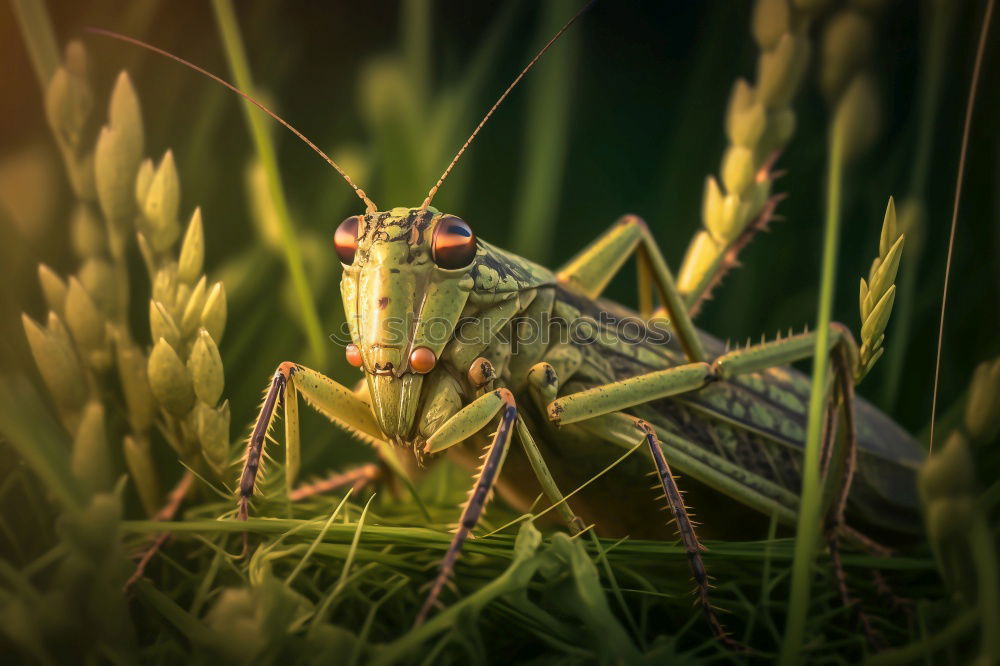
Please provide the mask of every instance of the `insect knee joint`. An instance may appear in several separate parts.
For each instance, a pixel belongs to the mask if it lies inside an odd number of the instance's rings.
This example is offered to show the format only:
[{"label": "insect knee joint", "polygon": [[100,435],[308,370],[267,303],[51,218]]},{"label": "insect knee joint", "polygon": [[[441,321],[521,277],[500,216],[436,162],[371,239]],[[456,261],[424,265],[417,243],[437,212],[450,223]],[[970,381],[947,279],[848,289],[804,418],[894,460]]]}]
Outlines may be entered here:
[{"label": "insect knee joint", "polygon": [[495,393],[508,407],[515,407],[515,401],[513,393],[508,389],[504,387],[496,390]]},{"label": "insect knee joint", "polygon": [[648,225],[642,217],[634,214],[626,214],[619,218],[617,222],[620,225],[633,225],[644,229],[648,229]]},{"label": "insect knee joint", "polygon": [[650,437],[656,437],[655,432],[650,424],[644,420],[638,418],[635,422],[635,427],[642,432],[645,436]]},{"label": "insect knee joint", "polygon": [[543,408],[556,399],[559,386],[558,376],[553,366],[546,362],[539,362],[533,366],[529,371],[527,377],[529,385],[536,397],[537,401]]},{"label": "insect knee joint", "polygon": [[483,357],[479,357],[472,362],[468,372],[468,377],[470,382],[474,388],[479,389],[487,385],[496,379],[496,372],[492,363],[487,359]]}]

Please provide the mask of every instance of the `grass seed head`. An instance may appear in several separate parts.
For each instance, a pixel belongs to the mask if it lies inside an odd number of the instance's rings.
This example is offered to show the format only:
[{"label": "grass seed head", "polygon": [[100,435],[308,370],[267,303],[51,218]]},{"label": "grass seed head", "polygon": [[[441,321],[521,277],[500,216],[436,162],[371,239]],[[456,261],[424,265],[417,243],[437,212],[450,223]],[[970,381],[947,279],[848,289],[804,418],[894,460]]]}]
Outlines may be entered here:
[{"label": "grass seed head", "polygon": [[227,302],[225,289],[222,282],[216,282],[212,287],[206,299],[204,307],[201,313],[201,325],[206,329],[213,340],[221,340],[225,328],[227,315]]},{"label": "grass seed head", "polygon": [[152,339],[157,340],[162,339],[174,349],[181,349],[183,339],[180,329],[176,324],[172,316],[162,302],[155,300],[150,300],[150,330]]},{"label": "grass seed head", "polygon": [[758,62],[757,99],[770,109],[786,108],[797,91],[807,67],[809,59],[809,44],[804,36],[797,36],[790,32],[786,32],[778,40],[774,48],[763,52]]},{"label": "grass seed head", "polygon": [[189,336],[195,332],[201,322],[201,315],[207,299],[207,279],[205,275],[202,275],[191,291],[184,306],[183,313],[181,320],[181,330],[184,336]]},{"label": "grass seed head", "polygon": [[128,412],[128,419],[135,432],[144,433],[148,431],[153,422],[156,406],[147,375],[147,359],[140,349],[122,335],[116,335],[115,340],[116,364]]},{"label": "grass seed head", "polygon": [[866,151],[878,136],[880,125],[881,107],[873,78],[867,74],[859,74],[850,82],[835,109],[833,123],[833,132],[842,136],[845,163],[855,159]]},{"label": "grass seed head", "polygon": [[196,208],[190,221],[182,243],[178,263],[178,279],[189,284],[194,284],[202,273],[204,258],[204,236],[200,208]]},{"label": "grass seed head", "polygon": [[[88,392],[83,368],[75,350],[71,345],[67,334],[61,335],[42,327],[24,313],[21,319],[33,357],[45,384],[55,401],[62,409],[72,412],[80,411],[87,400]],[[62,322],[55,313],[50,313],[50,321],[54,319],[61,328]]]},{"label": "grass seed head", "polygon": [[123,310],[124,304],[119,302],[119,287],[115,273],[110,263],[104,258],[91,257],[84,261],[78,273],[79,280],[86,292],[92,299],[98,310],[107,318],[112,320],[117,319]]},{"label": "grass seed head", "polygon": [[984,361],[977,366],[972,380],[964,415],[965,428],[975,443],[989,443],[995,439],[1000,429],[1000,356],[990,361]]},{"label": "grass seed head", "polygon": [[74,250],[78,258],[85,259],[89,257],[104,256],[108,252],[107,240],[103,222],[91,206],[79,203],[75,208],[70,223],[70,230]]},{"label": "grass seed head", "polygon": [[214,406],[221,397],[224,386],[224,374],[222,361],[216,344],[206,329],[202,328],[198,333],[187,362],[187,367],[192,378],[195,393],[200,400],[208,405]]},{"label": "grass seed head", "polygon": [[754,38],[760,48],[764,50],[769,50],[775,47],[783,34],[790,29],[790,9],[787,0],[759,0],[756,5],[753,12],[751,27]]},{"label": "grass seed head", "polygon": [[105,425],[105,411],[103,405],[95,400],[91,400],[85,407],[74,438],[71,459],[71,466],[73,473],[83,486],[93,492],[110,491],[113,484],[113,473]]},{"label": "grass seed head", "polygon": [[175,416],[184,417],[194,405],[195,395],[190,374],[175,350],[162,336],[155,344],[149,357],[147,370],[152,393],[162,407]]},{"label": "grass seed head", "polygon": [[85,52],[79,42],[71,42],[67,49],[67,62],[56,70],[46,89],[45,100],[46,117],[57,141],[62,149],[68,151],[76,151],[82,142],[83,132],[93,107],[93,94],[87,78],[87,65]]},{"label": "grass seed head", "polygon": [[43,263],[38,264],[38,273],[39,281],[44,298],[49,309],[63,316],[67,289],[66,283],[49,267]]},{"label": "grass seed head", "polygon": [[230,451],[230,427],[231,419],[230,406],[227,399],[220,407],[215,408],[200,402],[197,408],[197,433],[203,456],[217,476],[222,477],[228,469],[231,462]]},{"label": "grass seed head", "polygon": [[106,368],[110,360],[107,356],[107,342],[106,319],[100,311],[91,296],[76,277],[70,277],[65,304],[66,323],[85,361],[93,368]]},{"label": "grass seed head", "polygon": [[143,231],[155,253],[166,253],[178,238],[180,231],[178,216],[180,197],[179,179],[172,152],[167,150],[156,169],[142,202]]},{"label": "grass seed head", "polygon": [[138,100],[128,75],[123,71],[118,77],[110,102],[108,124],[101,129],[94,153],[94,171],[98,198],[103,213],[117,234],[124,235],[135,207],[133,195],[135,175],[143,152],[143,129]]},{"label": "grass seed head", "polygon": [[123,440],[123,448],[126,466],[132,483],[139,497],[147,516],[153,516],[160,510],[163,501],[155,465],[150,449],[149,439],[126,435]]},{"label": "grass seed head", "polygon": [[871,369],[883,352],[884,333],[894,304],[896,288],[895,281],[903,251],[905,237],[899,231],[894,200],[890,197],[887,207],[880,236],[880,253],[873,261],[867,282],[863,277],[860,282],[859,304],[861,321],[860,350],[860,363],[855,372],[857,381],[863,378]]},{"label": "grass seed head", "polygon": [[839,12],[830,19],[824,29],[821,47],[821,65],[819,73],[820,88],[827,100],[835,100],[842,94],[850,81],[870,59],[874,40],[874,27],[871,20],[854,10],[846,9]]}]

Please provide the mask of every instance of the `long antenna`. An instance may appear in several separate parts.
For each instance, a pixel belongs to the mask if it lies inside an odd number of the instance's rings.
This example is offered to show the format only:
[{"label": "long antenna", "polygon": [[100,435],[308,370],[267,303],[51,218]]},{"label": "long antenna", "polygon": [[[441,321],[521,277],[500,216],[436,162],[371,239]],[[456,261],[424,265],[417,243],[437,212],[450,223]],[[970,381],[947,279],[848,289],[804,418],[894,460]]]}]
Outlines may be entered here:
[{"label": "long antenna", "polygon": [[571,18],[560,29],[541,49],[506,89],[483,118],[459,150],[436,183],[430,190],[422,205],[422,209],[426,209],[442,184],[468,147],[499,106],[532,68],[541,57],[566,31],[596,0],[590,0]]},{"label": "long antenna", "polygon": [[378,211],[375,203],[368,198],[364,191],[355,184],[345,171],[324,152],[303,134],[293,126],[250,95],[216,75],[182,58],[150,44],[135,38],[101,28],[87,27],[87,31],[115,39],[138,46],[175,61],[209,78],[234,92],[253,104],[261,110],[286,128],[318,154],[342,176],[359,197],[366,205],[367,212],[372,213]]},{"label": "long antenna", "polygon": [[950,229],[941,304],[934,376],[928,451],[933,451],[935,432],[937,403],[948,290],[956,232],[971,125],[981,67],[995,1],[988,0],[985,11],[975,58],[971,82],[966,104],[962,138]]}]

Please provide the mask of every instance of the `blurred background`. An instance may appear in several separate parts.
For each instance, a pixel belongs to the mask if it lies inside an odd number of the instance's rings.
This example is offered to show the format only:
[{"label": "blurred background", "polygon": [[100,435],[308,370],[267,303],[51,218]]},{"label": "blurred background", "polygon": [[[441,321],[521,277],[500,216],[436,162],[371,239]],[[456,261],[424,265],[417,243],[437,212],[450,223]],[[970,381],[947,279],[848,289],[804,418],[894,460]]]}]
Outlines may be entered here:
[{"label": "blurred background", "polygon": [[[597,2],[539,64],[489,123],[435,200],[435,206],[465,218],[482,238],[550,266],[557,267],[625,212],[646,218],[675,271],[699,227],[705,177],[717,173],[727,142],[723,124],[731,88],[738,76],[755,80],[759,48],[751,34],[752,2]],[[807,33],[814,43],[805,79],[793,103],[796,131],[775,166],[782,172],[771,191],[787,194],[768,233],[758,234],[698,317],[697,325],[721,338],[746,339],[815,322],[830,102],[823,97],[824,39],[839,12],[857,11],[870,26],[864,64],[878,91],[873,141],[847,168],[834,317],[858,331],[857,282],[869,270],[889,195],[917,201],[924,208],[923,224],[910,229],[886,356],[859,391],[915,434],[928,424],[939,306],[962,123],[982,2],[826,2],[815,13]],[[141,103],[146,152],[156,161],[170,147],[179,172],[181,223],[200,205],[204,221],[205,273],[225,284],[229,308],[221,350],[235,441],[256,413],[260,391],[278,362],[289,359],[313,365],[348,383],[357,375],[327,337],[343,320],[332,234],[339,221],[362,208],[339,176],[289,133],[267,121],[309,292],[294,287],[270,191],[238,97],[183,67],[138,48],[85,32],[90,25],[141,38],[233,80],[216,18],[209,4],[76,2],[49,6],[58,44],[79,38],[86,48],[95,109],[84,130],[91,141],[106,118],[107,98],[118,71],[127,70]],[[375,2],[361,3],[240,3],[237,18],[257,94],[337,160],[382,208],[417,205],[457,148],[520,68],[578,7],[576,2]],[[43,319],[46,310],[35,274],[40,261],[66,276],[79,266],[68,223],[74,200],[43,112],[43,96],[10,6],[0,4],[0,42],[5,71],[0,107],[0,266],[0,355],[4,372],[26,376],[36,390],[42,387],[27,351],[19,312]],[[1000,352],[1000,261],[996,54],[988,49],[972,135],[955,253],[942,365],[941,402],[946,406],[963,392],[975,364]],[[307,413],[303,467],[313,472],[368,454]],[[127,259],[133,282],[127,315],[137,341],[148,341],[148,279],[133,247]],[[633,273],[626,271],[614,283],[611,296],[634,305]],[[323,337],[309,336],[303,310],[314,307]]]}]

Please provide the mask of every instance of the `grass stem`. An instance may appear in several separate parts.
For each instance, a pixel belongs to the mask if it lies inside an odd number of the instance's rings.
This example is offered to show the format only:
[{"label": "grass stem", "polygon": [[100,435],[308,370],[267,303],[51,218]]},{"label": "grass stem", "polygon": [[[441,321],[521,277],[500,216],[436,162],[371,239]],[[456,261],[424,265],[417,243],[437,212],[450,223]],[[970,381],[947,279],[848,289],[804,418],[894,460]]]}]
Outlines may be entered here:
[{"label": "grass stem", "polygon": [[[306,274],[300,245],[292,221],[278,167],[274,143],[267,120],[253,108],[249,102],[244,102],[244,108],[258,157],[267,175],[269,191],[279,225],[282,247],[300,309],[311,354],[316,364],[323,365],[326,358],[326,350],[318,312]],[[212,4],[224,45],[227,59],[237,87],[252,94],[253,85],[245,50],[231,0],[213,0]]]},{"label": "grass stem", "polygon": [[426,94],[431,88],[430,76],[431,66],[431,27],[432,21],[431,8],[429,0],[409,0],[404,3],[403,40],[404,61],[414,85],[413,89],[419,96],[418,103],[422,105],[426,103]]},{"label": "grass stem", "polygon": [[888,666],[898,664],[909,664],[913,663],[923,656],[929,655],[950,645],[960,638],[974,629],[979,621],[977,609],[969,609],[956,617],[939,632],[924,639],[900,648],[888,650],[874,655],[865,661],[865,666]]},{"label": "grass stem", "polygon": [[826,214],[820,289],[806,440],[803,465],[801,501],[798,518],[788,614],[779,663],[788,666],[801,663],[814,562],[821,523],[822,483],[820,476],[820,461],[825,403],[827,398],[829,338],[836,272],[839,238],[843,160],[843,134],[840,123],[833,122],[829,141]]},{"label": "grass stem", "polygon": [[44,94],[52,77],[59,65],[60,59],[52,24],[44,3],[37,0],[11,0],[11,7],[19,26],[28,51],[31,62],[40,86]]},{"label": "grass stem", "polygon": [[[515,222],[513,249],[520,254],[534,260],[545,261],[550,258],[565,166],[572,100],[572,70],[578,58],[580,39],[579,32],[571,32],[564,35],[559,49],[553,50],[539,66],[534,78],[527,83],[530,90],[527,115],[531,120],[525,124],[524,144],[525,151],[518,189],[518,200],[513,218]],[[572,14],[574,3],[554,2],[548,4],[540,25],[538,42],[540,46],[565,20],[565,16]]]}]

